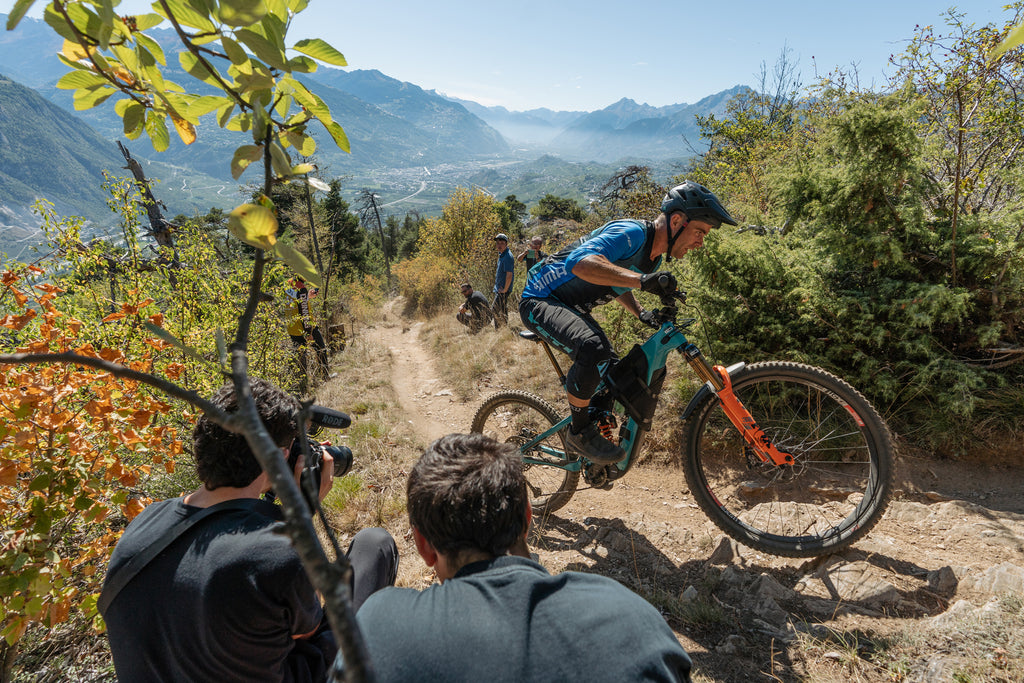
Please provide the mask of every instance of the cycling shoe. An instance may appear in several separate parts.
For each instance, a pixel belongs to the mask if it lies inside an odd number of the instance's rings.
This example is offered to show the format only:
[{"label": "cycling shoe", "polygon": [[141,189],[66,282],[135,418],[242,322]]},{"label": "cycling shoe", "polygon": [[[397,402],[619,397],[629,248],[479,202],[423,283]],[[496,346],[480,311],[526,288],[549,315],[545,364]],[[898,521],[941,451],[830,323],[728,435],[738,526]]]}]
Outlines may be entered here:
[{"label": "cycling shoe", "polygon": [[625,450],[603,438],[594,423],[590,423],[577,434],[569,430],[566,436],[566,446],[568,450],[595,463],[606,465],[617,463],[626,457]]}]

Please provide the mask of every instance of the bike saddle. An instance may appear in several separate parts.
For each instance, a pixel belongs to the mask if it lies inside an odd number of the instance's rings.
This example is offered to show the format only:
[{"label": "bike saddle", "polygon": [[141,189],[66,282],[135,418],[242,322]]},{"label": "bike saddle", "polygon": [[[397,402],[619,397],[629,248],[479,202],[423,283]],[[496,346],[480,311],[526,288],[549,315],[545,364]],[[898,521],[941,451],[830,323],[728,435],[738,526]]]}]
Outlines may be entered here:
[{"label": "bike saddle", "polygon": [[538,342],[543,340],[535,332],[527,330],[519,331],[519,336],[524,339],[529,341]]}]

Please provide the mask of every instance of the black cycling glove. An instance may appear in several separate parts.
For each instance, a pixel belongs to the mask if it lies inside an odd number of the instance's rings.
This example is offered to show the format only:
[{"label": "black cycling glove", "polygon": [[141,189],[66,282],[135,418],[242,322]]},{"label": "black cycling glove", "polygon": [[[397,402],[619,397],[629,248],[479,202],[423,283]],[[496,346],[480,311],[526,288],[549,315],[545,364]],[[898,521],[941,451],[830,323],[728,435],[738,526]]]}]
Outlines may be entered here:
[{"label": "black cycling glove", "polygon": [[656,329],[660,327],[660,325],[657,321],[653,312],[648,310],[642,310],[638,317],[641,322],[651,327]]},{"label": "black cycling glove", "polygon": [[640,289],[645,292],[651,293],[660,296],[670,296],[677,290],[677,283],[676,279],[672,273],[665,271],[642,275]]}]

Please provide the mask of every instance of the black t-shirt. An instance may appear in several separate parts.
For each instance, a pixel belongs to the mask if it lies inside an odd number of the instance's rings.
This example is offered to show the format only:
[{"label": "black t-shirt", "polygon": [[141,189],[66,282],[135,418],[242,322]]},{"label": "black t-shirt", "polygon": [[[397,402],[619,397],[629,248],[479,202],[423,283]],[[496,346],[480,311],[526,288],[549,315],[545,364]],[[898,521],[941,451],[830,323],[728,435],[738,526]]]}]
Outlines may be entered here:
[{"label": "black t-shirt", "polygon": [[[117,676],[121,683],[137,681],[309,681],[319,676],[309,670],[318,668],[320,653],[305,642],[299,644],[305,654],[312,652],[311,661],[297,654],[292,636],[313,632],[321,622],[323,609],[287,536],[273,529],[282,516],[278,506],[253,498],[251,509],[219,511],[187,531],[136,575],[110,604],[105,617]],[[199,511],[179,498],[150,504],[127,528],[110,559],[110,572],[125,563],[177,521]]]},{"label": "black t-shirt", "polygon": [[551,575],[537,563],[521,557],[504,556],[463,566],[453,578],[420,591],[409,588],[385,588],[371,595],[355,615],[374,665],[378,683],[421,681],[515,683],[522,681],[586,681],[590,683],[641,681],[668,683],[690,680],[691,660],[657,609],[614,579],[572,571]]},{"label": "black t-shirt", "polygon": [[465,300],[467,307],[472,313],[476,317],[485,322],[493,318],[490,306],[486,298],[481,292],[474,290]]}]

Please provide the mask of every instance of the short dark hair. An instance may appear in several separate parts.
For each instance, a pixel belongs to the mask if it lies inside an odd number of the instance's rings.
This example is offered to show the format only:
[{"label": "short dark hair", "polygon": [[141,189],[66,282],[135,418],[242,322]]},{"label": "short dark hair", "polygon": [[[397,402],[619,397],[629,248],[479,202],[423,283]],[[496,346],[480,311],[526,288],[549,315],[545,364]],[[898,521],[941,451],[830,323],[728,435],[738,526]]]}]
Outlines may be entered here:
[{"label": "short dark hair", "polygon": [[460,284],[460,289],[472,289],[472,285],[468,282],[467,282]]},{"label": "short dark hair", "polygon": [[504,555],[526,531],[527,489],[518,450],[514,445],[500,443],[482,434],[452,434],[433,441],[410,472],[407,489],[407,508],[411,525],[440,553],[447,556],[454,556],[465,550],[485,551],[493,556]]},{"label": "short dark hair", "polygon": [[[228,432],[211,420],[204,414],[198,420],[193,431],[193,447],[198,476],[208,490],[224,487],[246,487],[261,474],[262,468],[249,447],[244,435]],[[251,379],[250,384],[253,398],[261,420],[277,446],[288,446],[298,433],[297,415],[300,409],[298,400],[267,381],[260,379]],[[211,399],[214,404],[229,413],[237,412],[238,406],[234,386],[229,383],[220,388]]]}]

